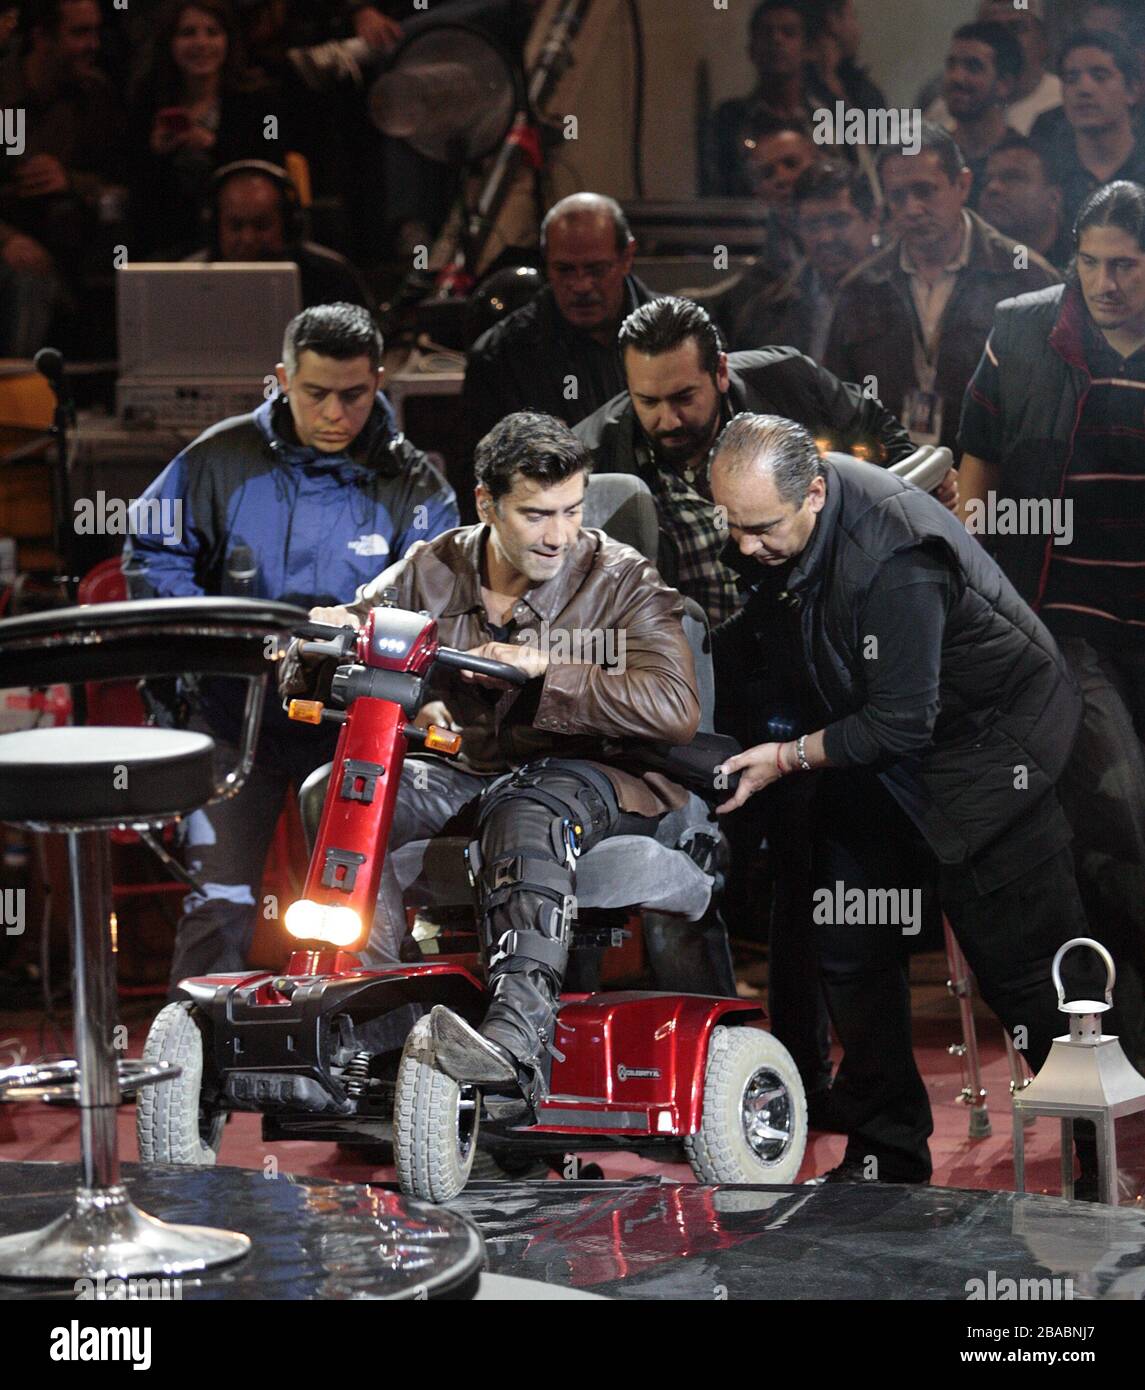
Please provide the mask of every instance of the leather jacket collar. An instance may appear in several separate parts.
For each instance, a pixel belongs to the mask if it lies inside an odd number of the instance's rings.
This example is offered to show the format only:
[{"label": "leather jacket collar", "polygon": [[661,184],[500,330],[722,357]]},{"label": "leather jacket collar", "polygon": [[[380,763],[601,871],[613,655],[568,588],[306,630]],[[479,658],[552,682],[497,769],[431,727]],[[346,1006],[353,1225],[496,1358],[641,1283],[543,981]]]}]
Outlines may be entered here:
[{"label": "leather jacket collar", "polygon": [[[461,529],[455,543],[442,555],[452,579],[452,591],[445,599],[441,612],[442,617],[462,615],[482,608],[481,581],[486,543],[489,535],[489,527],[483,523]],[[556,575],[528,590],[521,599],[542,621],[551,622],[568,604],[572,596],[581,586],[599,548],[602,532],[582,529],[563,565]]]}]

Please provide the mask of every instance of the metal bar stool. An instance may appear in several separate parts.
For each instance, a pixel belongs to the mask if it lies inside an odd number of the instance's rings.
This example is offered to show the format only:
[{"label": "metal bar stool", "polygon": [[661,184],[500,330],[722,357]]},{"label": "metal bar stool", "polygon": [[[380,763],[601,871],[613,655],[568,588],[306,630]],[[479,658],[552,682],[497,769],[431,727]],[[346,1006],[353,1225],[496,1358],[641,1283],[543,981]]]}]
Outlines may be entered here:
[{"label": "metal bar stool", "polygon": [[247,685],[239,765],[216,778],[213,740],[204,734],[151,728],[59,728],[0,735],[0,820],[68,836],[76,1060],[0,1070],[0,1100],[76,1098],[81,1112],[82,1179],[71,1208],[46,1227],[0,1239],[0,1277],[42,1279],[187,1273],[240,1257],[250,1246],[248,1236],[210,1228],[165,1224],[134,1207],[120,1178],[116,1117],[121,1100],[142,1086],[179,1075],[179,1067],[116,1060],[113,1046],[117,1006],[108,831],[119,828],[149,831],[239,790],[252,764],[267,677],[279,655],[279,637],[307,618],[304,611],[289,605],[248,599],[191,598],[69,608],[0,622],[0,686],[207,673],[243,678]]},{"label": "metal bar stool", "polygon": [[969,1106],[969,1135],[970,1139],[991,1137],[991,1125],[987,1104],[987,1091],[982,1079],[972,999],[973,983],[969,968],[948,920],[944,916],[943,923],[946,954],[949,974],[946,987],[956,997],[959,1007],[962,1041],[948,1046],[948,1054],[959,1058],[962,1066],[964,1084],[955,1101]]}]

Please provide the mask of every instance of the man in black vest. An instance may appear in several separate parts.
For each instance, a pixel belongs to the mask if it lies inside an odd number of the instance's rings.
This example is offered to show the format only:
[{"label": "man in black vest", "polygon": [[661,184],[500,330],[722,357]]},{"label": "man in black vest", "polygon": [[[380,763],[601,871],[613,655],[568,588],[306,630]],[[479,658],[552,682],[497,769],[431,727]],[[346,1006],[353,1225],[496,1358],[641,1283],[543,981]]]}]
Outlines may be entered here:
[{"label": "man in black vest", "polygon": [[[1060,1027],[1049,967],[1060,944],[1087,931],[1070,855],[1070,830],[1054,792],[1080,723],[1081,699],[1053,639],[996,566],[941,504],[898,478],[841,455],[821,458],[808,431],[779,417],[741,414],[723,431],[711,468],[712,497],[727,511],[729,533],[742,567],[755,575],[752,598],[716,635],[719,680],[746,684],[766,662],[791,664],[804,685],[802,737],[759,745],[725,763],[724,772],[742,771],[739,789],[720,809],[729,811],[781,778],[831,769],[819,777],[814,810],[814,911],[825,996],[845,1054],[832,1091],[832,1111],[849,1138],[845,1158],[830,1180],[928,1181],[931,1170],[927,1139],[933,1128],[927,1094],[912,1057],[906,948],[921,928],[932,889],[955,929],[984,997],[1038,1069]],[[1094,990],[1092,953],[1074,952],[1065,962]]]},{"label": "man in black vest", "polygon": [[[799,421],[829,447],[890,465],[915,451],[903,427],[877,399],[839,380],[791,347],[775,346],[727,355],[716,325],[701,306],[678,297],[663,297],[632,312],[621,326],[619,338],[627,389],[573,429],[592,451],[595,473],[635,473],[650,486],[661,532],[656,566],[667,582],[703,607],[713,627],[730,617],[742,601],[737,574],[720,559],[727,537],[722,515],[712,502],[708,478],[708,458],[725,424],[739,411],[777,414]],[[754,808],[725,827],[732,853],[725,903],[748,899],[746,875],[761,839],[766,837],[776,869],[769,944],[769,996],[773,1028],[800,1068],[814,1125],[831,1124],[826,1099],[830,1070],[828,1031],[813,970],[806,929],[806,799],[801,788],[789,788],[767,808]],[[755,742],[762,730],[737,710],[717,711],[718,727],[746,744]],[[957,491],[952,470],[944,497],[951,502]],[[694,988],[712,989],[697,979]]]}]

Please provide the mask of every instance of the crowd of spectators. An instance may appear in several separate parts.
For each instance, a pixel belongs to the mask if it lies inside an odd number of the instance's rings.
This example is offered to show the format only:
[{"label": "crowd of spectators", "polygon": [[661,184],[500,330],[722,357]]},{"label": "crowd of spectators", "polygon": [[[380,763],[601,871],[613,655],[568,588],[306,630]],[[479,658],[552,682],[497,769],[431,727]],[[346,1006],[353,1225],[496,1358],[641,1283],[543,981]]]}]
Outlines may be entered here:
[{"label": "crowd of spectators", "polygon": [[[23,113],[26,147],[0,161],[0,355],[30,356],[48,335],[81,356],[109,353],[113,266],[143,259],[178,260],[204,251],[220,223],[218,170],[248,160],[283,171],[288,152],[302,156],[310,194],[331,210],[322,231],[339,253],[368,268],[384,262],[395,243],[430,238],[447,213],[456,171],[444,171],[380,132],[367,114],[371,79],[417,15],[409,5],[386,0],[133,0],[128,7],[101,0],[7,0],[0,4],[0,107]],[[253,178],[228,182],[224,193],[232,223],[231,243],[251,242],[233,227],[275,223],[299,193]],[[364,297],[359,273],[313,253],[302,267],[306,303],[312,292],[357,301]],[[498,0],[499,38],[520,49],[536,0]],[[463,18],[474,0],[435,0],[435,14],[450,9]],[[272,225],[255,250],[264,257],[284,239]],[[275,194],[283,208],[258,208]]]},{"label": "crowd of spectators", "polygon": [[[26,113],[26,149],[0,165],[0,354],[30,356],[52,333],[75,352],[94,356],[93,323],[110,332],[113,248],[131,260],[294,256],[302,271],[304,304],[339,299],[373,306],[376,268],[398,249],[430,241],[445,219],[457,179],[378,130],[367,115],[370,79],[402,39],[412,11],[398,0],[142,0],[122,8],[103,0],[12,0],[0,4],[0,105]],[[860,61],[862,34],[853,0],[761,0],[750,16],[748,55],[758,77],[751,92],[721,103],[709,121],[697,192],[755,199],[769,214],[767,237],[751,270],[701,296],[734,351],[782,341],[854,373],[865,355],[829,336],[844,277],[871,254],[899,246],[899,310],[909,283],[917,315],[921,278],[908,278],[922,229],[921,192],[897,189],[907,167],[882,148],[848,141],[824,146],[815,118],[824,108],[887,109],[886,98]],[[1105,182],[1145,179],[1141,110],[1145,24],[1133,0],[1083,0],[1072,9],[1080,27],[1050,55],[1043,1],[981,0],[975,20],[952,31],[943,72],[921,90],[916,107],[953,138],[956,155],[931,138],[917,164],[931,167],[926,179],[952,216],[939,240],[957,263],[974,216],[1060,273],[1068,266],[1072,223],[1084,198]],[[620,378],[602,350],[591,376],[600,389],[565,404],[570,424],[603,403]],[[286,153],[304,156],[309,191],[324,209],[319,228],[302,226]],[[538,0],[500,0],[501,31],[518,55]],[[933,394],[934,344],[922,343],[908,388]],[[959,335],[965,329],[942,277],[922,318],[937,323],[951,298]],[[474,0],[444,0],[434,8],[466,18]],[[245,160],[261,165],[219,181],[216,174]],[[901,370],[890,375],[899,411]]]}]

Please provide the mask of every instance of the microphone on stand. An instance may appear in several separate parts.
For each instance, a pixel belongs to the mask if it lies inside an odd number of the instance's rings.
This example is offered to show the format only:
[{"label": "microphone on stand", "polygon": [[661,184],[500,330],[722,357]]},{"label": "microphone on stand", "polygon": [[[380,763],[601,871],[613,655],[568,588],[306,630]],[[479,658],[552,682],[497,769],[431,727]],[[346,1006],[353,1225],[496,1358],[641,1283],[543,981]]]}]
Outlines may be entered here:
[{"label": "microphone on stand", "polygon": [[62,577],[69,600],[75,603],[78,583],[76,572],[76,542],[70,483],[70,455],[67,430],[75,425],[75,410],[62,353],[57,348],[43,347],[34,356],[34,367],[50,384],[57,399],[51,432],[55,441],[55,462],[53,496],[56,548],[64,573]]},{"label": "microphone on stand", "polygon": [[57,400],[57,414],[64,411],[66,424],[75,425],[75,407],[62,353],[57,348],[43,347],[34,356],[34,367],[50,383]]}]

